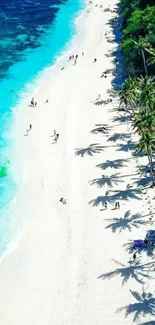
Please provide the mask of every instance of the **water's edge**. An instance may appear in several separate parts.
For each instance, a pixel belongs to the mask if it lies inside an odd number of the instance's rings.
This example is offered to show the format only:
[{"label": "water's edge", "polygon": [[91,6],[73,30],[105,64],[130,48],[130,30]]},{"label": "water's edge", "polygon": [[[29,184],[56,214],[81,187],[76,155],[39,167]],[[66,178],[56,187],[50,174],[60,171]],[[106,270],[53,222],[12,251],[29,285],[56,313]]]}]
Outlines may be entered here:
[{"label": "water's edge", "polygon": [[[20,74],[19,77],[19,85],[22,85],[17,90],[15,86],[14,88],[11,78],[6,86],[5,81],[0,84],[0,90],[2,94],[2,103],[4,100],[4,112],[0,120],[0,124],[3,126],[1,136],[1,141],[0,145],[2,149],[1,152],[1,187],[0,210],[1,215],[0,220],[0,255],[2,259],[5,254],[14,248],[16,241],[17,243],[23,232],[30,220],[25,220],[24,213],[17,216],[13,206],[20,190],[20,185],[17,180],[18,178],[14,168],[16,164],[14,160],[13,143],[15,139],[14,130],[14,126],[16,119],[16,115],[25,101],[27,101],[28,96],[34,95],[38,90],[38,86],[41,82],[41,81],[47,73],[51,73],[61,65],[62,65],[65,57],[70,53],[80,40],[79,29],[79,23],[84,14],[85,3],[80,1],[75,7],[71,4],[71,0],[66,4],[61,7],[55,23],[55,39],[59,33],[59,29],[63,24],[63,16],[65,15],[66,19],[70,19],[67,21],[68,27],[68,38],[61,40],[59,48],[53,52],[53,56],[51,60],[50,46],[44,47],[45,44],[49,44],[49,40],[53,31],[49,29],[44,36],[43,45],[30,55],[27,62],[21,62],[10,68],[11,75],[14,75],[17,71],[21,72],[24,65],[26,64],[25,68],[28,72],[21,82]],[[28,68],[28,62],[34,62],[35,58],[34,55],[41,55],[42,49],[46,55],[44,59],[45,65],[38,68],[37,64],[34,68],[34,74],[31,76]],[[7,101],[6,102],[7,92],[13,88],[13,92],[11,92],[12,99]],[[67,9],[69,9],[68,16],[67,13]],[[18,72],[16,76],[18,79]],[[45,47],[47,51],[46,54]]]}]

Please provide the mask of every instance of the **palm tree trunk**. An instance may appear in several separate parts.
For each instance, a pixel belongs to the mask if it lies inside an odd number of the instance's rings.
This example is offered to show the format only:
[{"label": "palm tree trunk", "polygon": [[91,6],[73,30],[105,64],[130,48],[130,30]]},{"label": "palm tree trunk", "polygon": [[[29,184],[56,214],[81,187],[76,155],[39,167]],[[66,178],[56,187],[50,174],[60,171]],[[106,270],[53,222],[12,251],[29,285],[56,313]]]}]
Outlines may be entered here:
[{"label": "palm tree trunk", "polygon": [[152,156],[150,152],[148,152],[147,155],[148,155],[148,159],[150,167],[150,171],[152,178],[152,182],[153,180],[152,185],[155,186],[155,177],[153,169],[153,165]]},{"label": "palm tree trunk", "polygon": [[144,51],[143,49],[141,50],[142,54],[143,62],[144,66],[145,74],[148,75],[146,61]]}]

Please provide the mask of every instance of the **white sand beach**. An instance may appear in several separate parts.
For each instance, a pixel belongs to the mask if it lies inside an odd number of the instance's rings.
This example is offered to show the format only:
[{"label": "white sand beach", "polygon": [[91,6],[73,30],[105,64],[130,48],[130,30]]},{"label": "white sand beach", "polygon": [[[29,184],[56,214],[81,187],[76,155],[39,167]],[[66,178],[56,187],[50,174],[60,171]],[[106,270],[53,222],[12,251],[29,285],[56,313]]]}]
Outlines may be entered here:
[{"label": "white sand beach", "polygon": [[[69,55],[78,55],[77,63],[68,60],[68,54],[61,59],[54,69],[49,69],[39,82],[38,90],[33,92],[20,107],[15,126],[16,142],[16,153],[22,166],[19,192],[13,204],[14,213],[32,216],[32,220],[14,248],[7,253],[0,264],[0,324],[7,325],[95,325],[111,324],[131,325],[135,320],[139,325],[155,320],[150,314],[146,296],[143,292],[155,294],[154,267],[152,257],[144,253],[140,255],[140,268],[130,268],[129,260],[133,257],[124,245],[135,239],[144,239],[147,230],[154,228],[153,220],[154,212],[153,189],[144,190],[136,184],[141,178],[138,167],[146,162],[144,158],[137,159],[133,156],[132,145],[136,140],[129,121],[124,118],[124,113],[116,111],[119,105],[118,97],[112,98],[112,102],[104,105],[103,101],[110,99],[113,77],[111,72],[107,73],[107,78],[101,78],[102,72],[115,68],[112,53],[116,51],[118,44],[108,41],[114,39],[110,20],[118,14],[110,12],[104,12],[104,8],[116,9],[117,0],[100,0],[88,4],[84,14],[79,23],[79,33],[82,39]],[[107,124],[108,128],[106,134],[94,131],[101,124]],[[28,106],[32,96],[38,102],[36,107]],[[58,142],[54,143],[53,132],[54,128],[59,135]],[[31,123],[32,129],[27,136],[23,136]],[[61,196],[67,200],[67,205],[60,203]],[[114,209],[117,200],[120,204],[120,209]],[[132,216],[141,213],[137,219]],[[107,200],[107,210],[103,207]],[[129,183],[133,188],[126,189]],[[104,275],[116,270],[114,274]],[[128,307],[119,312],[119,308]],[[127,222],[124,216],[128,216]],[[93,62],[96,57],[97,62]]]}]

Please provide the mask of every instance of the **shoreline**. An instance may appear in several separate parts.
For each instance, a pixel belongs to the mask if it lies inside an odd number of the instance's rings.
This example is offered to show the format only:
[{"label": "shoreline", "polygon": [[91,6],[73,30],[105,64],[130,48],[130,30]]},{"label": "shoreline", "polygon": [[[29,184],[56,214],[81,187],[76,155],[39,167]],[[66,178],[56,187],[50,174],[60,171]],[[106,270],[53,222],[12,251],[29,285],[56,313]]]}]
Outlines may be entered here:
[{"label": "shoreline", "polygon": [[[109,0],[107,5],[101,0],[98,7],[92,2],[90,11],[84,18],[84,28],[83,37],[77,47],[71,53],[79,55],[76,65],[68,61],[66,53],[65,69],[61,71],[61,63],[52,75],[49,70],[40,80],[41,84],[39,90],[35,95],[35,99],[38,103],[36,107],[28,107],[29,101],[25,99],[17,117],[16,132],[18,140],[15,147],[16,157],[20,158],[19,167],[24,163],[21,173],[21,186],[15,204],[14,213],[19,215],[24,214],[29,216],[30,223],[14,249],[6,254],[0,265],[0,319],[3,325],[45,325],[94,324],[102,325],[105,320],[110,325],[114,324],[131,325],[133,318],[131,314],[127,317],[122,313],[117,313],[118,309],[136,302],[132,299],[130,290],[140,292],[142,284],[130,276],[122,286],[122,275],[118,276],[118,269],[128,266],[130,255],[123,245],[131,245],[131,241],[144,235],[150,224],[147,218],[149,211],[147,197],[143,190],[136,188],[137,164],[130,148],[133,139],[130,124],[120,122],[121,114],[116,110],[118,106],[118,98],[113,98],[111,102],[103,103],[110,98],[110,92],[114,78],[112,74],[114,68],[113,55],[118,45],[114,40],[113,30],[108,22],[118,14],[104,11],[109,5],[112,10],[117,4],[117,0]],[[132,228],[132,233],[122,224],[122,231],[114,231],[113,223],[123,219],[127,213],[131,216],[138,214],[146,215],[146,222]],[[101,123],[108,126],[107,132],[103,134],[96,130]],[[54,143],[52,135],[55,128],[60,135],[58,142]],[[22,136],[30,123],[32,128],[27,137]],[[59,203],[62,196],[68,201],[66,205]],[[104,70],[109,70],[106,78],[100,78]],[[115,209],[114,204],[118,199],[120,203],[120,209]],[[113,269],[118,277],[107,276]],[[132,190],[127,190],[127,186],[130,182],[134,186]],[[143,286],[144,290],[151,284],[146,280]],[[108,201],[108,209],[104,208],[106,196]],[[144,255],[144,263],[150,262],[148,257]],[[80,55],[84,50],[84,56]],[[49,101],[45,103],[47,97]]]},{"label": "shoreline", "polygon": [[[20,118],[23,119],[22,114],[26,114],[26,107],[28,106],[28,102],[27,98],[32,98],[35,94],[39,93],[39,89],[43,82],[52,74],[59,69],[67,57],[74,49],[80,41],[81,33],[81,29],[78,30],[77,26],[81,24],[81,20],[82,20],[85,14],[86,8],[79,10],[76,14],[76,18],[72,19],[72,24],[76,26],[76,31],[75,35],[73,35],[72,39],[63,46],[64,47],[56,57],[55,62],[51,66],[47,67],[42,70],[38,72],[36,78],[34,78],[29,82],[25,84],[24,88],[18,95],[19,99],[16,105],[12,106],[11,110],[13,115],[12,120],[13,118],[12,125],[12,132],[11,138],[14,140],[11,140],[12,144],[9,150],[9,154],[12,161],[9,174],[12,177],[12,181],[16,183],[17,188],[16,193],[8,204],[9,208],[4,208],[3,214],[10,215],[11,213],[12,206],[17,199],[19,194],[21,190],[21,182],[20,178],[18,179],[19,172],[19,168],[22,167],[22,164],[18,166],[17,162],[18,160],[18,152],[15,160],[14,153],[14,142],[16,145],[20,141],[18,137],[18,129],[16,132],[16,128],[17,120],[19,119],[18,123],[20,124]],[[7,244],[3,244],[4,248],[1,250],[4,251],[0,256],[0,262],[8,252],[12,251],[13,247],[15,247],[19,240],[22,236],[21,233],[25,229],[17,229],[17,223],[14,230],[13,228],[13,234],[10,233],[9,237],[7,237]],[[22,224],[22,227],[27,228],[27,222],[30,223],[30,220],[18,220],[18,222]],[[20,113],[24,105],[25,112]]]},{"label": "shoreline", "polygon": [[[21,113],[23,114],[27,113],[26,112],[26,106],[28,106],[27,96],[31,99],[31,98],[39,93],[39,87],[48,77],[52,72],[52,76],[54,71],[60,70],[62,63],[66,63],[66,60],[70,54],[72,54],[76,47],[79,43],[81,41],[76,39],[80,37],[78,30],[77,33],[69,43],[66,49],[59,55],[58,56],[55,63],[39,72],[37,77],[29,84],[25,86],[25,88],[29,88],[27,92],[27,90],[21,93],[21,99],[19,103],[12,108],[13,111],[15,111],[15,115],[20,119],[19,115],[23,105],[24,105],[25,112]],[[13,236],[13,238],[9,240],[4,252],[0,256],[0,263],[2,262],[5,257],[14,251],[23,237],[27,230],[31,225],[32,221],[31,220],[26,218],[26,220],[22,220],[22,224],[18,230],[16,229],[15,233]],[[80,22],[81,24],[81,19],[84,19],[86,9],[83,9],[79,16],[78,15],[75,19],[75,23],[77,26]],[[10,209],[12,205],[13,204],[18,200],[18,196],[22,188],[18,188],[18,189],[15,196],[11,201],[9,204]],[[16,167],[17,171],[15,171],[14,167],[11,169],[13,174],[16,175],[15,178],[17,177],[18,173],[18,167]],[[14,135],[14,142],[16,142],[17,144],[18,138],[18,130]],[[15,120],[14,123],[14,129],[16,125],[16,124]],[[20,185],[20,180],[18,182]]]},{"label": "shoreline", "polygon": [[[26,107],[28,107],[32,97],[36,97],[39,93],[40,88],[41,88],[43,83],[47,81],[48,78],[54,78],[56,73],[64,66],[62,65],[66,65],[68,60],[69,55],[71,55],[77,47],[81,41],[84,36],[85,35],[81,35],[81,31],[82,27],[85,27],[81,24],[85,22],[86,8],[81,10],[79,14],[80,15],[75,18],[74,23],[76,26],[76,33],[68,44],[68,41],[65,46],[65,49],[60,51],[60,53],[57,57],[55,62],[51,66],[47,67],[40,71],[38,73],[35,79],[33,79],[31,83],[27,83],[25,86],[25,89],[20,95],[21,98],[18,104],[13,107],[12,108],[12,112],[13,110],[15,114],[14,123],[14,128],[13,126],[14,132],[14,138],[13,136],[14,142],[18,142],[18,130],[16,130],[16,126],[18,128],[17,123],[17,119],[20,119],[19,115],[21,114],[25,115],[26,111]],[[24,105],[24,108],[25,112],[22,112],[22,109]],[[18,124],[20,124],[19,120]]]}]

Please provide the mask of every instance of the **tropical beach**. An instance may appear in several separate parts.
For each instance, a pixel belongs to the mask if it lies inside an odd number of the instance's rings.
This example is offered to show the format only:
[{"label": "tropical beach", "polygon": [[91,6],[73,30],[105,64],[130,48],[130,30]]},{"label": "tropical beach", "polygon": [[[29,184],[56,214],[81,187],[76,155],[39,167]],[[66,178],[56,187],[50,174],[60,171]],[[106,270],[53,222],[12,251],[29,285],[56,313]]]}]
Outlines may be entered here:
[{"label": "tropical beach", "polygon": [[126,325],[134,323],[151,325],[155,324],[154,276],[155,272],[154,255],[146,250],[133,250],[133,241],[145,239],[147,230],[154,230],[154,216],[155,212],[154,189],[150,187],[152,180],[151,175],[147,181],[142,171],[147,164],[147,156],[135,154],[135,146],[138,142],[138,134],[133,131],[131,112],[122,109],[118,92],[122,83],[125,79],[124,62],[120,47],[121,37],[120,29],[121,23],[119,3],[115,0],[99,1],[89,1],[77,20],[77,34],[67,49],[54,65],[45,70],[20,102],[15,113],[13,152],[16,163],[12,168],[18,175],[18,190],[12,202],[11,213],[16,216],[24,216],[25,223],[15,243],[10,246],[2,258],[0,266],[0,324],[6,325],[97,324],[119,324]]}]

